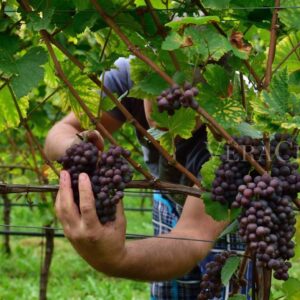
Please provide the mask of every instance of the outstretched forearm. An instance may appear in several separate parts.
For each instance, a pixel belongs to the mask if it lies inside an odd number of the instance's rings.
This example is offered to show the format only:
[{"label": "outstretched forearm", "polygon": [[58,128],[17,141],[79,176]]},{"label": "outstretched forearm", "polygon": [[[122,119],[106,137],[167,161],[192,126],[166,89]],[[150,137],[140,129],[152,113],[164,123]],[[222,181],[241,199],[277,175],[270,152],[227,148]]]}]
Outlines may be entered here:
[{"label": "outstretched forearm", "polygon": [[188,199],[181,217],[178,223],[171,233],[162,235],[157,238],[152,238],[126,242],[122,255],[118,255],[118,261],[114,260],[111,265],[106,261],[104,266],[100,264],[95,268],[111,276],[121,277],[138,280],[155,281],[167,280],[178,277],[193,269],[198,262],[205,258],[213,246],[215,241],[227,224],[227,222],[216,222],[210,216],[206,214],[202,200],[194,197],[188,197]]},{"label": "outstretched forearm", "polygon": [[[128,242],[125,248],[124,254],[120,256],[119,261],[116,265],[111,266],[107,265],[103,269],[99,268],[100,271],[112,276],[120,277],[137,280],[150,281],[163,281],[182,276],[194,268],[197,263],[206,257],[207,254],[213,245],[211,242],[203,242],[175,239],[180,237],[173,234],[166,234],[158,238],[154,238]],[[217,238],[217,235],[208,237],[211,239],[209,240]],[[168,237],[174,239],[167,239]],[[161,238],[166,237],[166,239]]]}]

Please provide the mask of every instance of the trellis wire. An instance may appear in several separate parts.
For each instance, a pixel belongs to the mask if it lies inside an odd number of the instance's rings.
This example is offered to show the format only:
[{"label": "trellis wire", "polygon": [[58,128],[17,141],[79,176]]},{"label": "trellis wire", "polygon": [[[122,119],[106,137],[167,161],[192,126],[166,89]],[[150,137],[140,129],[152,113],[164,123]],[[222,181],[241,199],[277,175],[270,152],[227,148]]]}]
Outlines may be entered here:
[{"label": "trellis wire", "polygon": [[[280,9],[299,9],[300,5],[297,5],[293,6],[265,6],[261,7],[257,6],[242,7],[212,8],[206,8],[209,9],[219,11],[240,10],[259,10]],[[94,9],[74,10],[76,9],[59,9],[54,11],[57,13],[57,12],[66,13],[86,13],[91,13],[95,11]],[[183,11],[183,7],[179,8],[153,8],[153,10],[158,11],[179,11],[179,12]],[[134,12],[139,9],[145,9],[144,5],[143,7],[138,7],[130,9],[124,9],[123,12]],[[9,10],[5,10],[5,12],[10,13],[19,13],[19,11],[17,10],[11,10],[7,9]],[[185,8],[184,11],[195,11],[195,9],[187,8]],[[147,11],[145,10],[145,12],[149,12]]]},{"label": "trellis wire", "polygon": [[[126,233],[126,238],[131,239],[141,239],[152,238],[165,239],[174,240],[189,241],[198,242],[209,243],[213,243],[213,244],[217,241],[221,239],[219,238],[215,240],[211,240],[197,239],[180,237],[160,236],[151,235],[143,234],[136,234],[128,233],[127,235]],[[12,225],[0,224],[0,227],[9,228],[16,228],[35,229],[42,230],[51,229],[55,231],[63,231],[63,229],[62,228],[52,227],[39,226],[19,225]],[[8,233],[13,232],[15,231],[6,230],[2,230],[4,231],[0,231],[0,233],[3,232],[6,234],[10,234]],[[244,245],[246,244],[242,242],[238,242],[234,244],[240,245]],[[26,233],[26,231],[17,231],[21,233]],[[40,232],[32,232],[37,234]]]},{"label": "trellis wire", "polygon": [[[29,207],[27,208],[36,207],[47,207],[49,206],[43,203],[39,204],[33,203],[35,204],[25,203],[10,203],[9,206],[14,207]],[[145,208],[129,207],[125,207],[124,209],[125,211],[140,212],[152,212],[152,208]],[[0,207],[6,205],[2,202],[0,202]]]}]

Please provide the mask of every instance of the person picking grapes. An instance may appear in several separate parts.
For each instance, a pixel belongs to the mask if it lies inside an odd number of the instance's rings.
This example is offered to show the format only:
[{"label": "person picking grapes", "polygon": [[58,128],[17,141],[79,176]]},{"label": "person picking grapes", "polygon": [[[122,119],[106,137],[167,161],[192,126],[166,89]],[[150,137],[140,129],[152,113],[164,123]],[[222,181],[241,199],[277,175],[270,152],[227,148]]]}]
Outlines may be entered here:
[{"label": "person picking grapes", "polygon": [[[125,242],[126,222],[121,201],[116,204],[115,215],[115,221],[105,222],[100,222],[98,217],[93,190],[92,177],[85,172],[74,170],[77,178],[78,194],[74,195],[73,175],[63,170],[60,177],[60,186],[55,206],[57,215],[64,228],[64,233],[78,253],[95,269],[108,275],[138,280],[151,281],[151,299],[196,299],[200,292],[201,277],[205,270],[205,264],[214,257],[213,253],[209,254],[216,240],[228,222],[217,222],[206,214],[204,205],[201,199],[191,196],[184,197],[155,193],[153,201],[153,218],[154,232],[157,237]],[[77,135],[82,134],[102,151],[104,139],[94,131],[84,132],[74,114],[72,112],[52,127],[46,139],[45,150],[49,159],[57,160],[64,156],[69,147],[80,142]],[[206,147],[206,130],[204,125],[198,124],[191,138],[184,140],[178,140],[176,144],[176,159],[194,174],[198,175],[202,165],[209,157],[209,153]],[[137,137],[142,147],[145,162],[153,175],[162,180],[177,183],[190,184],[185,176],[167,162],[153,146],[137,132]],[[130,78],[130,58],[119,58],[115,63],[117,68],[106,72],[103,80],[106,87],[112,92],[122,95],[134,85]],[[126,97],[121,102],[146,130],[157,125],[151,118],[151,105],[149,101]],[[112,111],[103,112],[101,119],[102,125],[111,133],[119,129],[126,120],[122,113],[115,107]],[[194,95],[198,92],[193,87],[185,86],[185,94],[181,97],[175,88],[170,92],[177,94],[183,106],[189,102],[189,94]],[[229,247],[227,241],[222,240],[216,244],[213,252],[221,252]],[[162,104],[161,110],[170,110],[171,112],[179,106],[178,100],[173,100],[172,108],[159,99]],[[243,246],[236,242],[235,250],[244,250]],[[74,197],[79,199],[80,213],[74,201]],[[102,180],[107,180],[107,175],[99,173]],[[251,286],[247,286],[242,290],[246,293]],[[224,289],[221,298],[226,298]]]}]

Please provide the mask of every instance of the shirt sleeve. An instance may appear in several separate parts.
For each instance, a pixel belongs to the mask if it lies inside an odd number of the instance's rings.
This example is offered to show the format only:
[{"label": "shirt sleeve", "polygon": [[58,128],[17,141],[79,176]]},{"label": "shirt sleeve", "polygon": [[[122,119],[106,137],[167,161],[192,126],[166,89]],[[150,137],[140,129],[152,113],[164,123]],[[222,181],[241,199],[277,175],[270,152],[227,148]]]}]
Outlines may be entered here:
[{"label": "shirt sleeve", "polygon": [[[121,57],[114,63],[117,69],[112,69],[103,73],[100,78],[103,82],[105,87],[109,89],[112,93],[116,93],[119,96],[123,95],[125,92],[129,91],[133,84],[130,78],[130,61],[131,57],[127,58]],[[126,119],[120,110],[116,107],[108,112],[109,114],[119,121],[124,122]],[[132,107],[132,99],[128,98],[124,98],[120,101],[125,107],[125,108],[131,112]]]}]

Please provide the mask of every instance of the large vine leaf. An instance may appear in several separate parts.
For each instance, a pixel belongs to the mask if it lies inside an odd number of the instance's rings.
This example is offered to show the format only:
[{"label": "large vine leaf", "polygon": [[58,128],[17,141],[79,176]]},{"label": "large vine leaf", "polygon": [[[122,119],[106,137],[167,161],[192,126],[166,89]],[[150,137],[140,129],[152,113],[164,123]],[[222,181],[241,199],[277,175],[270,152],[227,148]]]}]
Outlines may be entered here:
[{"label": "large vine leaf", "polygon": [[37,13],[39,12],[34,11],[27,14],[28,19],[28,23],[27,24],[28,28],[35,31],[39,31],[43,29],[46,30],[50,30],[54,27],[51,24],[52,17],[54,13],[54,8],[48,8],[50,9],[46,9],[41,12]]},{"label": "large vine leaf", "polygon": [[[300,13],[299,9],[291,8],[287,9],[283,9],[279,11],[279,15],[280,21],[284,23],[287,28],[287,29],[296,30],[300,30],[299,17],[300,19]],[[284,2],[284,6],[290,7],[294,7],[299,5],[299,2],[296,0],[285,0]]]},{"label": "large vine leaf", "polygon": [[218,60],[226,53],[232,49],[230,42],[223,36],[218,33],[212,26],[204,26],[198,27],[192,26],[185,29],[184,33],[185,39],[190,39],[192,43],[189,47],[185,48],[187,53],[195,59],[198,57],[204,62],[210,59]]},{"label": "large vine leaf", "polygon": [[223,205],[219,202],[215,201],[212,200],[211,193],[206,192],[202,194],[201,197],[203,199],[205,206],[205,210],[208,215],[210,215],[213,219],[217,221],[221,221],[228,220],[229,216],[228,210],[226,206],[227,205]]},{"label": "large vine leaf", "polygon": [[203,165],[200,172],[202,180],[201,181],[202,184],[204,188],[210,190],[212,186],[212,182],[214,181],[215,177],[215,172],[218,168],[221,162],[219,157],[217,156],[213,156],[205,163]]},{"label": "large vine leaf", "polygon": [[11,85],[17,98],[20,98],[26,95],[35,87],[36,87],[43,78],[44,74],[44,70],[41,66],[46,62],[48,57],[45,50],[41,47],[34,47],[28,50],[26,54],[19,58],[15,58],[12,54],[17,48],[17,40],[13,39],[13,44],[12,50],[8,50],[5,48],[0,48],[0,68],[7,76],[11,76]]},{"label": "large vine leaf", "polygon": [[[66,76],[73,86],[81,98],[94,115],[97,115],[100,100],[99,96],[97,92],[99,88],[85,75],[79,72],[78,73],[78,68],[69,62],[65,62],[63,65],[63,70]],[[63,110],[67,111],[70,107],[80,121],[83,128],[88,128],[91,124],[88,117],[78,103],[67,87],[63,87],[60,91],[61,103]]]},{"label": "large vine leaf", "polygon": [[183,42],[183,37],[177,33],[173,31],[172,30],[168,36],[167,36],[165,40],[162,44],[162,49],[165,50],[171,51],[176,49],[180,48]]},{"label": "large vine leaf", "polygon": [[174,142],[177,135],[185,139],[187,139],[191,137],[196,124],[195,111],[189,108],[188,109],[182,108],[176,111],[173,116],[168,116],[166,112],[159,113],[155,104],[153,107],[152,119],[159,125],[159,127],[167,129],[165,133],[160,136],[159,140],[164,147],[173,154],[175,149]]},{"label": "large vine leaf", "polygon": [[33,88],[38,86],[39,82],[43,79],[44,74],[44,70],[42,67],[46,62],[48,58],[46,51],[41,47],[34,47],[29,50],[26,54],[15,62],[18,73],[12,78],[11,83],[13,89],[15,93],[17,98],[20,98],[28,94]]},{"label": "large vine leaf", "polygon": [[[287,56],[290,52],[300,41],[300,33],[298,32],[294,32],[296,33],[291,33],[287,36],[281,39],[277,44],[276,49],[276,53],[274,61],[274,67],[279,66],[277,65],[281,64],[281,69],[285,68],[286,67],[290,73],[299,70],[300,66],[299,55],[299,50],[294,51],[288,58],[289,59],[285,60]],[[281,10],[284,11],[286,10]],[[281,63],[284,62],[283,64]]]},{"label": "large vine leaf", "polygon": [[140,99],[148,99],[158,95],[162,92],[161,91],[168,88],[168,84],[163,80],[161,78],[157,73],[151,73],[147,74],[143,79],[136,82],[130,91],[129,96],[134,97]]},{"label": "large vine leaf", "polygon": [[220,22],[220,18],[217,16],[202,16],[200,17],[188,17],[182,18],[179,20],[172,21],[165,24],[165,26],[167,26],[173,29],[173,30],[177,30],[184,26],[192,24],[193,25],[203,25],[209,23],[213,21],[216,22]]},{"label": "large vine leaf", "polygon": [[299,117],[294,114],[299,112],[299,108],[300,102],[299,96],[293,94],[289,91],[287,70],[286,69],[277,73],[273,78],[272,82],[270,86],[270,92],[264,91],[261,93],[261,97],[256,98],[251,100],[251,104],[254,110],[254,118],[258,126],[262,128],[267,128],[272,129],[272,126],[279,127],[281,126],[285,128],[298,128]]},{"label": "large vine leaf", "polygon": [[[1,110],[0,119],[0,132],[8,128],[13,128],[18,126],[20,122],[19,115],[18,115],[14,101],[9,89],[6,85],[5,88],[4,86],[0,91],[0,112]],[[23,117],[26,117],[29,104],[28,97],[23,97],[17,101],[20,108]]]},{"label": "large vine leaf", "polygon": [[241,258],[237,256],[232,256],[227,259],[222,269],[221,274],[221,280],[223,284],[224,285],[226,286],[229,282],[232,276],[235,272],[240,264]]}]

